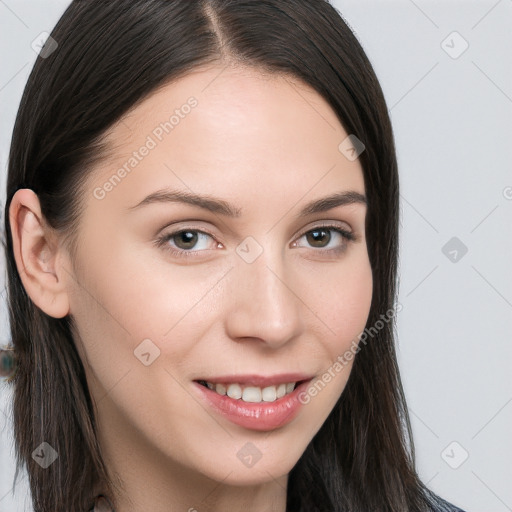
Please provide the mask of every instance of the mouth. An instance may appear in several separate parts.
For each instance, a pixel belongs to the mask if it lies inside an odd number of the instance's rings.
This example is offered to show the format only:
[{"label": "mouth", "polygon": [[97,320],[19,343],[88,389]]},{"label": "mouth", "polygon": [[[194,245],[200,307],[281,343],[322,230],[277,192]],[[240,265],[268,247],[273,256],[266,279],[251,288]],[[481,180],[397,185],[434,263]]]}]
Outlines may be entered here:
[{"label": "mouth", "polygon": [[283,381],[275,384],[263,386],[258,386],[251,383],[237,382],[214,382],[202,379],[194,381],[199,384],[215,392],[216,394],[249,403],[272,403],[290,394],[299,386],[304,382],[311,380],[309,377],[307,379]]},{"label": "mouth", "polygon": [[208,377],[194,380],[195,388],[197,395],[207,407],[226,418],[233,423],[244,428],[257,431],[269,431],[277,429],[289,424],[298,416],[304,405],[300,397],[307,389],[314,377],[307,377],[303,374],[284,374],[279,376],[269,377],[252,376]]}]

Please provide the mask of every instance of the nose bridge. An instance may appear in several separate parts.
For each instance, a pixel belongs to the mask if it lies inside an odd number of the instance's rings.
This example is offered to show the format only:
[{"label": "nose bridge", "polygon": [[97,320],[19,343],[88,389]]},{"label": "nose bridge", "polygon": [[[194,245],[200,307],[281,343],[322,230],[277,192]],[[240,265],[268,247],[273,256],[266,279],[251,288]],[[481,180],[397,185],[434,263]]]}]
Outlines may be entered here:
[{"label": "nose bridge", "polygon": [[280,245],[274,243],[271,234],[258,240],[252,237],[247,237],[237,248],[238,257],[231,278],[230,294],[232,293],[232,307],[229,317],[228,328],[232,337],[247,337],[258,338],[274,346],[278,346],[285,343],[292,337],[296,335],[301,327],[300,302],[293,291],[290,281],[290,270],[287,265],[283,250]]}]

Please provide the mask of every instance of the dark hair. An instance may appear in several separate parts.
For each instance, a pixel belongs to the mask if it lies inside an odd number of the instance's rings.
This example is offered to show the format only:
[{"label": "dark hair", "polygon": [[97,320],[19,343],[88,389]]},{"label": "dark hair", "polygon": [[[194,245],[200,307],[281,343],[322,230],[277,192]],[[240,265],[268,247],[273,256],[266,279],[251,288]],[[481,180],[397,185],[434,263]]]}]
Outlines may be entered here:
[{"label": "dark hair", "polygon": [[[5,217],[9,318],[17,369],[11,381],[14,389],[13,418],[18,471],[26,464],[35,512],[82,511],[92,508],[95,486],[111,484],[97,441],[95,417],[83,367],[72,334],[72,318],[51,318],[34,305],[25,291],[16,267],[8,211],[13,195],[19,188],[30,188],[38,195],[44,220],[63,235],[74,251],[84,183],[89,171],[109,150],[102,136],[120,117],[162,86],[203,65],[228,60],[268,72],[297,77],[317,91],[329,103],[347,132],[362,140],[367,149],[359,156],[364,174],[365,191],[369,205],[365,224],[368,253],[373,274],[373,297],[367,325],[374,326],[395,305],[398,256],[399,186],[393,135],[384,97],[371,65],[358,41],[335,8],[323,0],[77,0],[71,3],[50,35],[59,45],[53,53],[38,58],[28,79],[15,123],[9,159]],[[287,494],[287,512],[394,511],[449,510],[446,503],[426,489],[416,474],[411,430],[394,347],[394,321],[387,322],[356,356],[346,388],[329,416],[290,473]],[[31,452],[45,440],[60,454],[57,460],[45,471],[32,459]]]}]

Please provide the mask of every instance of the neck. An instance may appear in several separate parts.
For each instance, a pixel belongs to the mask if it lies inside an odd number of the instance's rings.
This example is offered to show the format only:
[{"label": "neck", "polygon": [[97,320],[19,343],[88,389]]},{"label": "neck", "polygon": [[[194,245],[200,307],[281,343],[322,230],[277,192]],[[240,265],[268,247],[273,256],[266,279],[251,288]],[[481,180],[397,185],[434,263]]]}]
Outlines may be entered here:
[{"label": "neck", "polygon": [[[249,512],[286,512],[287,474],[275,478],[267,471],[254,482],[239,482],[240,475],[235,468],[218,478],[211,478],[194,468],[187,466],[163,453],[138,432],[131,429],[123,419],[114,414],[107,418],[100,416],[98,424],[98,436],[104,460],[115,488],[103,494],[109,498],[116,512],[167,512],[172,509],[187,512],[223,512],[227,510]],[[209,461],[209,466],[215,468],[215,461]],[[114,411],[112,406],[107,410]]]}]

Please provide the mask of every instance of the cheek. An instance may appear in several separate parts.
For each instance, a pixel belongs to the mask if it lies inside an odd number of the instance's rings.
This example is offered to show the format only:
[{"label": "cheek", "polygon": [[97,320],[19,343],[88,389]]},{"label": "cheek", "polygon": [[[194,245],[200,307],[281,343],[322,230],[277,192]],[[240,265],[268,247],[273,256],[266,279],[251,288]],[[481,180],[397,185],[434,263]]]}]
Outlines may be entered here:
[{"label": "cheek", "polygon": [[363,264],[358,268],[352,267],[353,271],[350,276],[343,279],[343,285],[341,289],[338,281],[336,290],[329,289],[324,302],[325,318],[329,321],[327,334],[322,337],[323,352],[326,356],[326,365],[299,398],[301,402],[311,408],[318,420],[314,420],[317,430],[330,413],[343,392],[349,378],[358,349],[359,336],[365,329],[371,304],[372,294],[372,276],[369,264],[366,268]]},{"label": "cheek", "polygon": [[[149,383],[145,370],[152,369],[170,361],[175,368],[189,360],[197,341],[204,336],[212,320],[207,311],[212,311],[215,292],[210,293],[227,269],[219,268],[214,272],[205,267],[172,265],[162,257],[155,256],[154,250],[136,249],[112,237],[107,245],[108,251],[98,249],[79,269],[77,275],[69,282],[71,311],[77,327],[77,344],[82,360],[86,359],[92,372],[104,391],[113,387],[130,372],[128,380],[136,379],[146,387]],[[149,351],[151,361],[158,363],[147,367],[138,358]],[[88,240],[90,247],[103,247],[100,242]]]},{"label": "cheek", "polygon": [[331,390],[323,396],[334,403],[342,392],[350,374],[356,354],[360,335],[364,331],[370,310],[373,292],[373,280],[371,267],[368,258],[364,256],[355,254],[353,258],[339,267],[336,273],[326,273],[325,277],[316,283],[323,283],[323,291],[321,295],[317,286],[317,300],[319,316],[322,320],[323,326],[323,334],[322,338],[324,352],[330,362],[329,366],[318,376],[315,387],[318,393],[326,387]]},{"label": "cheek", "polygon": [[155,317],[149,316],[147,304],[152,299],[148,296],[143,274],[138,271],[137,262],[130,259],[116,245],[114,238],[107,245],[91,239],[85,239],[85,246],[95,248],[93,254],[89,253],[87,259],[82,257],[83,264],[76,265],[74,278],[69,282],[70,296],[70,312],[76,327],[77,348],[87,370],[94,375],[94,384],[100,386],[99,395],[114,387],[130,372],[137,369],[137,362],[133,350],[146,338],[151,338],[153,334],[150,329],[154,324]]},{"label": "cheek", "polygon": [[359,334],[363,332],[367,321],[371,305],[373,290],[373,280],[371,267],[368,258],[355,253],[351,258],[341,264],[333,271],[328,270],[316,276],[313,285],[310,280],[305,284],[308,288],[308,301],[314,305],[314,310],[317,314],[324,330],[324,337],[331,361],[333,360],[350,346],[353,340],[358,340]]}]

